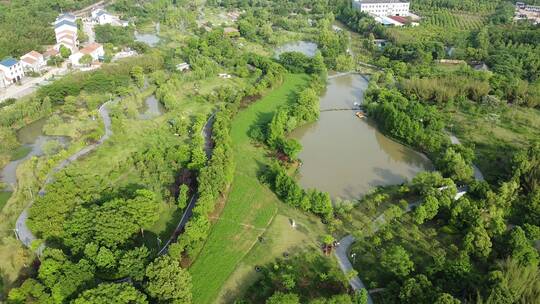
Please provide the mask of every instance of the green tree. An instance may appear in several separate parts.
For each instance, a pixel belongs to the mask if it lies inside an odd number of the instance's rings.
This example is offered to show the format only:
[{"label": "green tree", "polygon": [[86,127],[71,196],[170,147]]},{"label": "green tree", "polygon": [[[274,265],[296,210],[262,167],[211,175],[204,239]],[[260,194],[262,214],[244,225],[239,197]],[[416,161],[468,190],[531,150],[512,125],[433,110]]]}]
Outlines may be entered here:
[{"label": "green tree", "polygon": [[486,258],[490,255],[492,245],[490,237],[486,230],[483,226],[476,226],[471,229],[465,236],[464,240],[464,244],[465,250],[471,253],[480,258]]},{"label": "green tree", "polygon": [[144,86],[144,69],[140,66],[134,66],[131,71],[130,74],[132,78],[140,89],[141,88]]},{"label": "green tree", "polygon": [[99,285],[95,288],[84,291],[80,296],[73,301],[73,304],[100,304],[104,303],[125,304],[144,304],[148,303],[146,295],[142,293],[128,283],[121,283],[117,284],[111,283],[104,283]]},{"label": "green tree", "polygon": [[79,63],[82,65],[90,66],[93,61],[92,55],[86,54],[79,59]]},{"label": "green tree", "polygon": [[384,269],[389,272],[399,277],[406,277],[414,268],[414,263],[411,261],[409,253],[402,247],[398,245],[395,245],[388,249],[389,250],[384,250],[381,257],[381,264]]},{"label": "green tree", "polygon": [[298,295],[292,293],[288,293],[276,292],[271,297],[266,300],[266,304],[299,304],[300,302]]},{"label": "green tree", "polygon": [[179,192],[177,200],[177,204],[179,209],[181,210],[185,209],[188,203],[189,198],[188,194],[189,190],[189,188],[186,184],[182,184],[179,188]]},{"label": "green tree", "polygon": [[192,296],[191,292],[192,286],[190,274],[186,270],[182,268],[177,260],[166,255],[157,258],[147,267],[146,272],[147,281],[146,286],[146,290],[150,296],[161,302],[180,303],[191,303]]},{"label": "green tree", "polygon": [[439,295],[434,303],[435,304],[459,304],[462,302],[451,295],[447,293],[443,293]]},{"label": "green tree", "polygon": [[62,58],[66,59],[67,58],[71,55],[71,51],[70,49],[66,47],[62,44],[63,45],[60,45],[59,51]]}]

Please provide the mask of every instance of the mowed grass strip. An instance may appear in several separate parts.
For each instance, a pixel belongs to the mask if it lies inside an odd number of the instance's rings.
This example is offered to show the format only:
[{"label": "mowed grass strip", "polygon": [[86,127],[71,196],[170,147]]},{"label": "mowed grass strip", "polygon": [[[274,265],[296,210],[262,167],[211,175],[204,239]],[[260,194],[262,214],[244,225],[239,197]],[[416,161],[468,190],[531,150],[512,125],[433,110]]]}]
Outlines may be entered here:
[{"label": "mowed grass strip", "polygon": [[279,200],[268,188],[260,183],[257,176],[261,168],[268,163],[264,148],[254,148],[248,135],[250,130],[254,125],[263,124],[269,122],[278,107],[291,101],[294,93],[307,84],[309,76],[292,74],[285,76],[283,85],[266,96],[239,113],[233,122],[231,133],[234,149],[234,155],[236,163],[235,175],[227,201],[221,216],[213,227],[205,246],[195,262],[189,270],[192,275],[193,285],[193,303],[210,303],[214,301],[224,283],[266,228],[277,211]]}]

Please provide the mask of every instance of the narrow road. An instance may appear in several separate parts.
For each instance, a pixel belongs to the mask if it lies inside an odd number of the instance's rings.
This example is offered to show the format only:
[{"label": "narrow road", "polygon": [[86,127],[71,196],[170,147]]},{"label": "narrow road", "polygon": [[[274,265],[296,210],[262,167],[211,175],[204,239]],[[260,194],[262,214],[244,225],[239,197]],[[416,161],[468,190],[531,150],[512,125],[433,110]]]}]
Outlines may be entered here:
[{"label": "narrow road", "polygon": [[36,91],[41,85],[45,85],[48,81],[48,79],[54,76],[61,76],[67,74],[67,64],[65,63],[60,67],[54,67],[49,70],[45,75],[39,77],[33,78],[27,77],[23,79],[21,85],[12,85],[4,89],[0,89],[0,103],[7,99],[13,98],[17,99],[23,97],[32,93]]},{"label": "narrow road", "polygon": [[[96,149],[104,143],[113,134],[111,125],[112,125],[111,119],[107,107],[110,104],[117,103],[120,99],[115,99],[105,103],[100,107],[98,111],[103,121],[105,129],[105,132],[97,142],[85,147],[62,161],[49,172],[42,187],[38,192],[39,196],[43,196],[46,194],[45,187],[54,181],[53,175],[63,169],[81,157],[88,154]],[[29,205],[25,208],[16,221],[16,228],[15,230],[18,238],[26,247],[30,247],[32,243],[36,238],[27,225],[28,213],[34,201],[31,201]],[[43,243],[37,251],[39,255],[44,248],[44,244]]]},{"label": "narrow road", "polygon": [[[174,243],[180,233],[184,228],[187,223],[192,216],[194,208],[198,199],[198,192],[192,195],[189,203],[186,208],[177,226],[168,241],[164,245],[158,253],[158,255],[162,255],[168,252],[168,249],[171,244]],[[201,135],[205,138],[205,145],[204,149],[208,160],[210,160],[212,153],[213,148],[212,137],[212,129],[215,117],[215,113],[213,113],[207,121],[205,125],[201,131]]]},{"label": "narrow road", "polygon": [[[350,235],[347,235],[339,241],[339,244],[334,252],[340,266],[345,275],[354,269],[348,255],[351,246],[355,240],[354,236]],[[372,228],[374,234],[376,232],[387,222],[383,213],[372,221]],[[367,289],[365,285],[358,276],[354,276],[349,282],[353,290],[357,291],[363,288]],[[479,169],[473,163],[473,167],[475,172],[474,176],[477,181],[484,181],[483,175]],[[454,198],[456,200],[462,197],[466,192],[467,187],[459,188]],[[421,200],[408,205],[405,211],[406,214],[411,211],[421,203]],[[461,144],[458,138],[449,133],[452,144]],[[373,304],[373,300],[368,292],[368,304]],[[443,187],[438,190],[442,190],[446,187]]]}]

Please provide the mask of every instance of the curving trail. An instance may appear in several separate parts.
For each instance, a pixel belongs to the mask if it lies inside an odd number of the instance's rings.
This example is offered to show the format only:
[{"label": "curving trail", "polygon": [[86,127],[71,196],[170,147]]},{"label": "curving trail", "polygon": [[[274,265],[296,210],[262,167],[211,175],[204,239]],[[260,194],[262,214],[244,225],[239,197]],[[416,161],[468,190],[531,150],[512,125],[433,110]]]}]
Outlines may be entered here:
[{"label": "curving trail", "polygon": [[[191,198],[177,226],[169,239],[160,250],[157,255],[162,255],[168,252],[169,246],[174,242],[189,220],[192,216],[193,212],[192,211],[196,204],[198,197],[198,193],[195,193]],[[207,121],[201,133],[205,141],[205,145],[204,149],[208,160],[210,160],[212,153],[213,148],[212,139],[212,128],[215,116],[214,112]]]},{"label": "curving trail", "polygon": [[[355,241],[355,237],[352,235],[347,235],[339,241],[339,244],[334,252],[340,266],[345,275],[354,269],[351,262],[350,262],[348,253],[351,246]],[[352,277],[349,282],[353,290],[357,291],[363,288],[368,290],[364,283],[362,281],[359,276]],[[373,220],[372,223],[373,233],[377,232],[386,222],[384,215],[384,213]],[[483,175],[477,166],[473,164],[474,174],[474,178],[478,181],[484,181]],[[467,192],[467,186],[462,188],[458,188],[458,191],[454,199],[457,200]],[[408,205],[405,214],[411,211],[422,202],[418,201]],[[449,134],[452,144],[461,144],[458,138],[451,134]],[[368,304],[374,304],[373,300],[368,292]],[[444,188],[439,188],[439,190],[443,190]]]},{"label": "curving trail", "polygon": [[[112,136],[112,123],[107,106],[117,102],[121,99],[114,99],[116,100],[111,100],[103,104],[98,111],[101,118],[104,124],[105,132],[97,142],[83,148],[62,161],[49,172],[42,187],[38,193],[40,197],[46,194],[45,187],[54,181],[53,175],[63,169],[81,157],[88,154],[96,149]],[[18,238],[26,247],[30,247],[32,243],[36,238],[27,225],[28,213],[34,201],[31,201],[30,203],[17,218],[15,230]],[[38,248],[37,253],[41,254],[45,246],[43,244]]]}]

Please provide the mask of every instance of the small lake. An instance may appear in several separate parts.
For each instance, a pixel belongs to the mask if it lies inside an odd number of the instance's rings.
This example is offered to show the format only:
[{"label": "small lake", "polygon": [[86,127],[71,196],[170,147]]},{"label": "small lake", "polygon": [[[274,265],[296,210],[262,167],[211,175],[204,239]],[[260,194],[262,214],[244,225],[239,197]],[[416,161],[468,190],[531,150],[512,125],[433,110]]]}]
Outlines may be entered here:
[{"label": "small lake", "polygon": [[353,108],[355,102],[362,103],[364,91],[368,88],[368,81],[360,75],[355,74],[329,79],[326,91],[321,98],[320,106],[322,111],[318,121],[295,130],[291,136],[301,141],[303,148],[299,155],[303,164],[300,168],[300,183],[305,189],[314,188],[328,192],[333,198],[352,199],[358,199],[377,186],[399,184],[414,177],[419,172],[432,169],[432,164],[424,155],[384,136],[369,119],[360,119],[355,116],[355,111],[323,111],[328,109],[343,108]]},{"label": "small lake", "polygon": [[17,131],[17,137],[19,142],[28,149],[28,153],[19,158],[8,163],[0,172],[0,182],[6,184],[7,188],[6,190],[13,190],[13,187],[17,184],[16,170],[20,164],[34,156],[40,156],[44,154],[43,147],[48,141],[56,140],[65,147],[68,141],[67,137],[55,136],[47,136],[43,135],[43,128],[47,120],[46,118],[43,118],[27,125]]},{"label": "small lake", "polygon": [[165,114],[165,109],[163,105],[159,102],[155,96],[156,95],[152,95],[145,99],[145,103],[144,106],[139,109],[139,119],[147,120],[150,119],[161,116],[164,112]]},{"label": "small lake", "polygon": [[316,43],[307,41],[294,41],[296,42],[291,42],[284,44],[280,46],[275,49],[275,58],[279,58],[280,54],[288,52],[299,52],[309,57],[314,57],[318,48],[318,47]]},{"label": "small lake", "polygon": [[136,41],[145,43],[151,47],[155,47],[159,42],[160,41],[160,37],[156,34],[150,33],[140,33],[136,31],[135,30],[134,36],[135,34],[135,39]]}]

